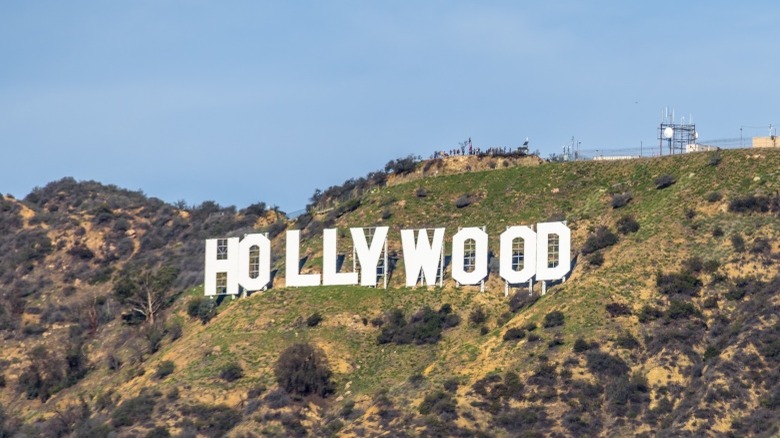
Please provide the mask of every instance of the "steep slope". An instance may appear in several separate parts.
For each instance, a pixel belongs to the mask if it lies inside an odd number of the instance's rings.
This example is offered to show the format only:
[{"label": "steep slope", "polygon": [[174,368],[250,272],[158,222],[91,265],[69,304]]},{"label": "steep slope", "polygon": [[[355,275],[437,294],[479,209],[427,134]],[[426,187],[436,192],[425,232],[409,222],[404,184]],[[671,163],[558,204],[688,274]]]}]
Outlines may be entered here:
[{"label": "steep slope", "polygon": [[[105,365],[105,338],[144,329],[145,325],[128,326],[117,318],[96,329],[97,336],[85,340],[90,370],[73,385],[54,394],[45,404],[30,402],[11,408],[20,372],[26,363],[21,345],[14,359],[7,359],[6,385],[2,392],[7,411],[31,424],[37,419],[56,419],[54,412],[70,412],[73,419],[62,433],[117,430],[122,435],[151,431],[156,426],[177,433],[249,435],[442,436],[618,436],[631,435],[700,436],[704,435],[773,436],[780,425],[780,302],[778,288],[780,153],[769,150],[741,150],[619,162],[555,163],[431,177],[383,187],[291,225],[304,229],[302,251],[309,254],[304,270],[320,271],[322,227],[390,225],[392,249],[400,253],[399,229],[446,226],[450,237],[458,226],[486,226],[495,253],[498,235],[506,226],[565,219],[573,231],[576,260],[570,279],[533,298],[522,288],[506,299],[503,284],[492,272],[484,294],[475,287],[456,288],[448,277],[444,288],[402,289],[400,275],[393,275],[389,290],[357,287],[282,288],[283,262],[275,260],[280,273],[272,290],[221,303],[218,315],[205,324],[187,314],[203,290],[194,287],[171,304],[168,321],[178,321],[181,336],[166,336],[155,353],[138,349],[113,370]],[[283,348],[304,341],[323,349],[333,373],[334,392],[328,396],[291,397],[277,388],[274,366]],[[410,344],[390,333],[399,321],[399,308],[411,327],[414,320],[441,321],[441,339],[431,325],[414,327]],[[181,241],[186,245],[202,245],[202,238],[236,234],[223,227]],[[128,406],[143,406],[142,413],[123,421]],[[339,244],[351,261],[345,232]],[[166,360],[173,363],[172,373],[159,373]],[[29,204],[14,203],[21,218]],[[322,316],[321,323],[306,323],[315,312]],[[273,245],[278,254],[284,237],[280,234]]]}]

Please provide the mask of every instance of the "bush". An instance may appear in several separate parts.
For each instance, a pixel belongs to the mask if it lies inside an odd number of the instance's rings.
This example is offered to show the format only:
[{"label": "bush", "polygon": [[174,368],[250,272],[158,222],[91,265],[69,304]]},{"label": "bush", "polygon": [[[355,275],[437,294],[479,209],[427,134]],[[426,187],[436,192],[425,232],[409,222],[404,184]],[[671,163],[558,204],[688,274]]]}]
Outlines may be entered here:
[{"label": "bush", "polygon": [[715,152],[709,157],[708,164],[709,166],[714,167],[718,166],[721,163],[722,159],[720,152]]},{"label": "bush", "polygon": [[309,327],[314,327],[318,325],[323,319],[322,315],[318,312],[315,312],[308,317],[306,321],[306,325]]},{"label": "bush", "polygon": [[288,395],[282,388],[271,390],[265,397],[264,400],[270,409],[280,409],[289,405],[291,401]]},{"label": "bush", "polygon": [[640,311],[639,316],[638,314],[638,319],[640,323],[646,323],[660,318],[663,314],[661,310],[655,307],[648,305],[644,305]]},{"label": "bush", "polygon": [[739,234],[735,234],[730,237],[730,240],[733,247],[736,252],[744,252],[745,250],[745,242],[744,238],[740,235]]},{"label": "bush", "polygon": [[425,379],[425,378],[422,374],[418,373],[411,375],[407,380],[414,388],[418,388],[422,384]]},{"label": "bush", "polygon": [[758,254],[771,255],[771,245],[770,240],[764,237],[760,237],[755,239],[749,251],[753,254]]},{"label": "bush", "polygon": [[197,318],[204,324],[208,323],[216,314],[216,301],[207,297],[200,296],[192,299],[188,302],[187,312],[190,317]]},{"label": "bush", "polygon": [[470,205],[474,202],[474,200],[471,194],[464,194],[457,198],[455,202],[455,206],[459,209],[464,208]]},{"label": "bush", "polygon": [[456,409],[456,403],[448,392],[441,391],[435,391],[435,392],[427,394],[421,403],[418,409],[421,415],[435,414],[440,416],[446,421],[450,421],[457,418]]},{"label": "bush", "polygon": [[423,187],[418,187],[415,191],[415,196],[418,198],[423,198],[427,196],[427,192],[425,188]]},{"label": "bush", "polygon": [[597,267],[595,268],[602,266],[605,260],[603,254],[599,252],[591,254],[590,254],[587,259],[588,262],[590,266]]},{"label": "bush", "polygon": [[455,378],[449,378],[443,382],[443,387],[446,391],[451,392],[453,393],[457,391],[459,384],[458,380]]},{"label": "bush", "polygon": [[694,316],[701,316],[700,312],[692,303],[684,301],[676,300],[671,300],[669,308],[667,312],[668,317],[672,319],[687,319]]},{"label": "bush", "polygon": [[613,194],[610,204],[614,210],[615,209],[620,208],[628,204],[628,202],[632,199],[632,195],[628,192],[620,194]]},{"label": "bush", "polygon": [[617,337],[615,343],[618,347],[626,349],[633,349],[639,347],[640,345],[637,339],[630,333],[627,332],[622,334]]},{"label": "bush", "polygon": [[274,368],[278,384],[289,393],[303,396],[314,394],[325,397],[334,391],[333,385],[330,379],[332,374],[323,351],[309,344],[300,343],[292,345],[282,352]]},{"label": "bush", "polygon": [[714,191],[709,193],[705,196],[706,201],[712,203],[720,201],[723,197],[721,193],[718,191]]},{"label": "bush", "polygon": [[750,195],[733,199],[729,202],[728,209],[730,212],[739,213],[748,213],[753,212],[764,213],[769,211],[771,203],[770,199],[766,197],[754,195]]},{"label": "bush", "polygon": [[167,438],[171,436],[169,431],[165,428],[161,426],[158,426],[153,429],[150,430],[145,436],[145,438]]},{"label": "bush", "polygon": [[503,340],[505,341],[518,340],[523,338],[527,335],[524,329],[518,328],[511,328],[507,330],[503,336]]},{"label": "bush", "polygon": [[743,287],[735,286],[728,291],[725,295],[725,298],[732,301],[737,301],[742,299],[746,294],[746,289]]},{"label": "bush", "polygon": [[472,310],[469,315],[469,320],[471,324],[476,325],[480,325],[484,323],[487,319],[487,315],[483,308],[480,306],[473,309]]},{"label": "bush", "polygon": [[191,420],[197,428],[198,435],[207,436],[223,436],[241,421],[241,414],[235,410],[225,405],[219,405],[211,406],[199,403],[197,404],[182,407],[181,412],[184,418]]},{"label": "bush", "polygon": [[416,157],[412,155],[407,156],[407,157],[389,161],[385,167],[385,172],[391,172],[397,175],[404,175],[413,172],[415,169],[418,161]]},{"label": "bush", "polygon": [[715,226],[712,231],[712,236],[715,237],[721,237],[725,234],[724,233],[723,229],[719,226]]},{"label": "bush", "polygon": [[590,349],[591,345],[582,338],[577,338],[574,343],[573,347],[573,351],[576,353],[581,353],[586,351]]},{"label": "bush", "polygon": [[111,414],[113,426],[118,427],[131,426],[135,424],[146,422],[151,420],[156,401],[154,397],[150,394],[142,394],[134,398],[127,400],[116,408]]},{"label": "bush", "polygon": [[656,178],[654,182],[656,189],[663,189],[671,186],[677,182],[674,177],[670,175],[663,175]]},{"label": "bush", "polygon": [[599,250],[613,245],[618,242],[618,237],[606,227],[600,226],[595,231],[595,232],[588,237],[582,249],[582,254],[587,255]]},{"label": "bush", "polygon": [[387,319],[377,339],[378,344],[392,343],[399,344],[432,344],[438,342],[444,329],[458,325],[460,318],[455,314],[451,314],[451,305],[445,304],[437,313],[427,306],[411,316],[407,322],[402,310],[398,309],[393,310],[387,315]]},{"label": "bush", "polygon": [[698,295],[699,291],[703,284],[700,280],[687,271],[679,273],[671,273],[667,274],[657,273],[656,278],[656,284],[659,290],[659,292],[665,295],[675,295],[677,294],[690,296],[694,296]]},{"label": "bush", "polygon": [[565,318],[563,312],[559,311],[553,311],[547,314],[546,314],[544,318],[543,327],[548,328],[559,326],[563,326]]},{"label": "bush", "polygon": [[587,364],[588,369],[594,374],[609,378],[615,378],[626,375],[631,370],[621,358],[596,350],[594,351],[589,351],[586,356]]},{"label": "bush", "polygon": [[553,348],[564,344],[564,342],[560,335],[556,335],[553,339],[548,342],[548,346],[549,348]]},{"label": "bush", "polygon": [[77,244],[68,250],[68,254],[85,261],[93,259],[95,255],[90,249],[83,245]]},{"label": "bush", "polygon": [[236,362],[231,362],[221,368],[219,375],[220,378],[228,382],[233,382],[242,378],[244,374],[241,366]]},{"label": "bush", "polygon": [[539,299],[539,295],[532,295],[527,292],[523,291],[518,291],[511,297],[508,304],[511,312],[516,314],[518,311],[531,306]]},{"label": "bush", "polygon": [[158,367],[154,375],[154,377],[158,379],[162,379],[169,375],[173,373],[175,366],[173,361],[167,360],[161,362]]},{"label": "bush", "polygon": [[605,306],[606,310],[610,315],[612,317],[624,316],[628,316],[632,314],[631,310],[626,304],[614,302],[608,304]]},{"label": "bush", "polygon": [[617,222],[617,228],[618,232],[624,235],[637,232],[640,228],[639,223],[635,220],[633,216],[629,215],[625,215],[620,218]]}]

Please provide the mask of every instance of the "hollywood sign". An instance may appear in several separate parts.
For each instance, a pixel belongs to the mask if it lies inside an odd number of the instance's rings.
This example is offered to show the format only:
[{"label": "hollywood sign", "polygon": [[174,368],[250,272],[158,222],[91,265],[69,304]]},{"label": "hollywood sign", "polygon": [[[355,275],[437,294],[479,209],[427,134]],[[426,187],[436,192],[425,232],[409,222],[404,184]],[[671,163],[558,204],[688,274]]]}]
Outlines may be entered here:
[{"label": "hollywood sign", "polygon": [[[374,227],[370,243],[365,228],[350,228],[355,266],[354,272],[339,272],[338,266],[337,229],[323,229],[323,248],[321,273],[300,273],[300,230],[287,230],[286,236],[285,283],[287,287],[305,287],[325,285],[358,285],[376,287],[379,278],[383,276],[386,284],[388,263],[387,248],[388,227]],[[532,284],[535,280],[545,282],[565,279],[571,268],[571,231],[564,222],[537,223],[535,230],[528,226],[510,226],[500,235],[499,274],[507,284]],[[249,234],[241,239],[237,237],[205,240],[205,295],[238,295],[242,288],[247,291],[265,290],[271,282],[271,242],[265,234]],[[427,229],[413,230],[400,230],[406,287],[424,286],[443,285],[445,263],[444,252],[445,228],[434,228],[430,237]],[[461,228],[452,236],[451,277],[459,285],[483,285],[489,270],[488,234],[480,227]],[[551,259],[551,248],[556,252]]]}]

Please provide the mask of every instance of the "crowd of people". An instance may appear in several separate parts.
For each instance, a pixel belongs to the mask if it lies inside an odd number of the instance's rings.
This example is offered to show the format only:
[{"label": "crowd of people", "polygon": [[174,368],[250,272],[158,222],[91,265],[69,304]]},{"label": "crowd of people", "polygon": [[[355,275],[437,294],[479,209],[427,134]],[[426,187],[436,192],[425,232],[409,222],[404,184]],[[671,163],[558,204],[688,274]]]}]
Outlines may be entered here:
[{"label": "crowd of people", "polygon": [[484,151],[480,148],[472,146],[470,139],[469,142],[460,146],[460,147],[451,149],[447,151],[436,151],[431,155],[431,159],[444,158],[454,156],[490,156],[495,157],[518,156],[523,156],[527,155],[528,151],[527,147],[522,146],[515,149],[507,147],[494,147],[488,148]]}]

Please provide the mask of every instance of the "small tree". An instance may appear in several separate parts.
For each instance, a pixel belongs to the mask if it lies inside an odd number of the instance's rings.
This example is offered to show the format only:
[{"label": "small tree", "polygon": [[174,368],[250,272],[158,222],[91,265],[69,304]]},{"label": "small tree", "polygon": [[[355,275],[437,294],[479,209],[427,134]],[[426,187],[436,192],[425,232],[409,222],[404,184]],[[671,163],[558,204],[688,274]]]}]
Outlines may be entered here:
[{"label": "small tree", "polygon": [[147,270],[134,275],[129,275],[125,280],[121,281],[122,289],[115,291],[120,299],[129,304],[133,312],[143,317],[146,322],[153,325],[159,312],[168,305],[172,297],[171,288],[178,274],[177,269],[170,266],[166,266],[155,271]]},{"label": "small tree", "polygon": [[289,393],[303,396],[314,394],[324,397],[333,392],[333,385],[331,379],[332,372],[328,366],[326,356],[322,350],[309,344],[299,343],[291,346],[282,352],[275,366],[275,374],[279,385]]}]

